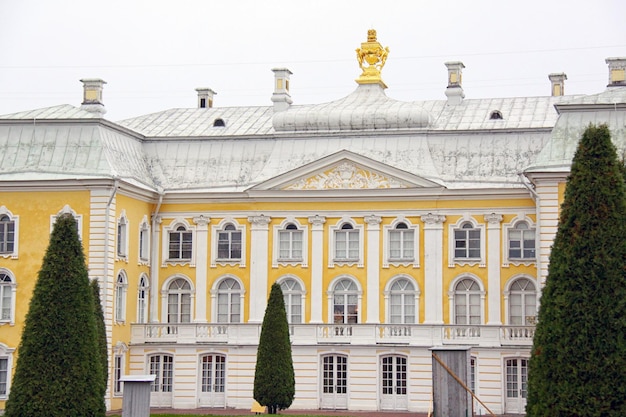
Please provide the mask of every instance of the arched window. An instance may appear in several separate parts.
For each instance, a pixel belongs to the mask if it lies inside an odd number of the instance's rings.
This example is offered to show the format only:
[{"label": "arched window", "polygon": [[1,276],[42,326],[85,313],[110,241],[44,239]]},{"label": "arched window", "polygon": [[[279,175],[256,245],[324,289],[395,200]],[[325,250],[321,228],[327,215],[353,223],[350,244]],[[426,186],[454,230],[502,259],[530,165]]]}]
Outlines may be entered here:
[{"label": "arched window", "polygon": [[176,278],[169,284],[167,292],[167,308],[167,323],[187,323],[191,322],[191,287],[188,281],[182,278]]},{"label": "arched window", "polygon": [[118,322],[125,322],[126,308],[127,280],[125,274],[122,270],[118,275],[116,280],[115,289],[115,320]]},{"label": "arched window", "polygon": [[460,228],[454,230],[454,257],[458,259],[476,259],[481,257],[481,230],[477,228],[470,222],[465,222],[461,224]]},{"label": "arched window", "polygon": [[128,225],[128,221],[123,213],[118,220],[117,227],[117,256],[120,258],[125,258],[127,255],[128,240],[127,239]]},{"label": "arched window", "polygon": [[148,280],[145,275],[142,275],[139,280],[137,302],[137,323],[147,323],[148,311],[149,289],[149,285]]},{"label": "arched window", "polygon": [[14,305],[13,300],[14,302],[15,283],[11,277],[11,276],[4,272],[0,271],[0,322],[13,322],[14,319],[13,315]]},{"label": "arched window", "polygon": [[302,250],[303,246],[303,234],[301,230],[299,230],[295,224],[289,222],[284,229],[278,232],[279,240],[279,261],[285,261],[302,260],[303,256]]},{"label": "arched window", "polygon": [[537,295],[535,285],[530,279],[524,278],[519,278],[511,284],[509,292],[509,324],[514,325],[527,325],[534,324],[534,320],[537,313]]},{"label": "arched window", "polygon": [[415,243],[414,230],[408,228],[407,223],[401,222],[396,225],[394,229],[389,230],[389,257],[390,261],[407,260],[413,260],[414,256],[414,241]]},{"label": "arched window", "polygon": [[169,260],[190,260],[192,256],[193,233],[187,230],[185,226],[179,225],[173,230],[169,232]]},{"label": "arched window", "polygon": [[225,225],[222,231],[218,231],[218,259],[223,260],[237,260],[241,259],[242,249],[242,232],[236,228],[233,224],[229,223]]},{"label": "arched window", "polygon": [[280,283],[281,289],[283,293],[288,323],[293,324],[298,324],[303,322],[302,303],[303,291],[299,282],[292,278],[287,278]]},{"label": "arched window", "polygon": [[359,258],[359,230],[355,230],[353,226],[348,223],[344,223],[341,228],[335,231],[335,260],[343,261],[358,260]]},{"label": "arched window", "polygon": [[390,288],[389,301],[389,322],[395,324],[413,324],[417,323],[417,314],[415,306],[416,292],[414,284],[408,279],[404,278],[401,278],[394,281]]},{"label": "arched window", "polygon": [[476,281],[470,278],[464,278],[455,285],[454,294],[455,322],[454,324],[462,325],[473,324],[481,324],[481,292],[480,287]]},{"label": "arched window", "polygon": [[358,289],[355,283],[350,279],[341,279],[341,280],[335,284],[333,291],[333,304],[334,324],[353,324],[358,323]]},{"label": "arched window", "polygon": [[509,238],[509,259],[535,259],[536,255],[536,251],[535,242],[536,232],[534,228],[530,228],[528,223],[525,221],[519,221],[514,228],[508,230]]},{"label": "arched window", "polygon": [[8,215],[4,214],[0,216],[0,253],[14,253],[15,235],[15,223]]},{"label": "arched window", "polygon": [[241,295],[242,293],[241,286],[238,281],[232,278],[226,278],[219,283],[217,290],[217,321],[220,323],[240,323],[242,318],[241,303]]},{"label": "arched window", "polygon": [[145,220],[140,224],[139,235],[139,260],[145,262],[149,261],[150,257],[150,227],[147,221]]}]

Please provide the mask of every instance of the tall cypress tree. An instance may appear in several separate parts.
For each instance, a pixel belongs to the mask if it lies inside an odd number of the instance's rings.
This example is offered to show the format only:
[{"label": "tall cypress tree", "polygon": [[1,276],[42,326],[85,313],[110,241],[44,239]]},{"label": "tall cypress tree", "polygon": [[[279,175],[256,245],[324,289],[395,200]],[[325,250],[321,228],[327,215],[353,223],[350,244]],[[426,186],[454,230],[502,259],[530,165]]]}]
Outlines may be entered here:
[{"label": "tall cypress tree", "polygon": [[564,196],[558,227],[551,254],[547,280],[542,296],[529,370],[527,417],[610,416],[626,416],[626,192],[620,164],[606,125],[588,127],[584,133],[574,157]]},{"label": "tall cypress tree", "polygon": [[82,246],[77,233],[76,220],[70,215],[61,215],[56,221],[37,281],[26,318],[18,355],[16,369],[5,412],[6,417],[100,417],[105,415],[102,369],[95,318],[94,298],[89,282]]},{"label": "tall cypress tree", "polygon": [[106,329],[100,295],[100,287],[96,279],[91,281],[91,286],[94,298],[95,314],[95,320],[97,329],[97,333],[99,349],[99,354],[101,363],[103,380],[103,389],[102,396],[105,396],[108,383],[108,351]]},{"label": "tall cypress tree", "polygon": [[267,406],[269,414],[275,414],[279,410],[288,408],[292,404],[295,394],[295,377],[293,365],[289,330],[284,301],[283,294],[279,284],[275,283],[272,286],[262,326],[257,356],[255,373],[253,397],[260,405]]}]

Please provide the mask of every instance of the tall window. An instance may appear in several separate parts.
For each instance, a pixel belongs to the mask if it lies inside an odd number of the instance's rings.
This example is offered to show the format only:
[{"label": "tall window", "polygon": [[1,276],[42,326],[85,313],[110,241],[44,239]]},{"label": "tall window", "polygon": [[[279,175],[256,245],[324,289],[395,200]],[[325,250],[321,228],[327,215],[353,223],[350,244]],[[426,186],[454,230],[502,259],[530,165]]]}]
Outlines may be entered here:
[{"label": "tall window", "polygon": [[214,354],[209,354],[201,357],[202,374],[201,379],[201,392],[216,392],[223,393],[225,389],[226,357],[224,355]]},{"label": "tall window", "polygon": [[358,322],[358,289],[355,283],[349,279],[343,279],[336,283],[333,292],[333,301],[334,323],[339,324],[352,324]]},{"label": "tall window", "polygon": [[148,298],[149,294],[149,286],[147,278],[143,275],[139,279],[137,302],[137,323],[147,323]]},{"label": "tall window", "polygon": [[169,259],[174,260],[174,259],[181,260],[188,260],[192,258],[192,232],[187,230],[182,224],[174,230],[169,232]]},{"label": "tall window", "polygon": [[8,393],[9,370],[8,367],[8,357],[0,357],[0,398],[6,398]]},{"label": "tall window", "polygon": [[241,323],[241,293],[242,293],[240,284],[234,278],[226,278],[220,282],[218,287],[217,302],[217,321],[220,323]]},{"label": "tall window", "polygon": [[302,300],[303,292],[300,284],[294,279],[290,278],[282,281],[280,285],[283,293],[285,306],[288,322],[291,324],[298,324],[303,322],[302,315]]},{"label": "tall window", "polygon": [[509,229],[509,259],[535,259],[536,255],[535,239],[536,233],[535,229],[530,228],[527,222],[523,221],[517,223],[513,229]]},{"label": "tall window", "polygon": [[413,284],[409,279],[402,278],[394,281],[390,289],[389,304],[389,317],[390,323],[397,324],[412,324],[416,323],[416,310],[415,306],[416,292]]},{"label": "tall window", "polygon": [[125,216],[121,216],[118,220],[117,229],[117,253],[118,257],[127,257],[127,220]]},{"label": "tall window", "polygon": [[150,229],[148,223],[144,221],[140,226],[139,237],[139,259],[142,261],[148,261],[150,258]]},{"label": "tall window", "polygon": [[114,357],[114,376],[113,387],[114,395],[118,396],[122,394],[123,383],[122,383],[121,379],[123,372],[123,355],[117,355],[117,353]]},{"label": "tall window", "polygon": [[117,322],[125,322],[126,303],[127,283],[125,274],[122,272],[120,272],[117,277],[115,288],[115,318]]},{"label": "tall window", "polygon": [[299,230],[295,224],[289,223],[284,230],[279,231],[278,235],[279,237],[279,260],[301,260],[303,256],[302,252],[303,244],[302,240],[303,238],[303,234],[301,230]]},{"label": "tall window", "polygon": [[407,360],[405,356],[391,355],[389,356],[383,356],[381,359],[381,366],[382,376],[381,374],[382,392],[383,395],[407,395]]},{"label": "tall window", "polygon": [[14,253],[15,233],[15,222],[6,215],[0,215],[0,253]]},{"label": "tall window", "polygon": [[169,284],[167,298],[168,302],[167,317],[167,323],[187,323],[191,322],[191,287],[188,281],[182,278],[176,278]]},{"label": "tall window", "polygon": [[322,389],[324,394],[347,394],[347,375],[348,371],[347,362],[347,357],[340,355],[326,355],[322,357],[323,374],[322,377]]},{"label": "tall window", "polygon": [[509,324],[514,325],[527,325],[534,321],[534,319],[537,313],[537,296],[535,286],[531,280],[524,278],[520,278],[513,282],[510,288],[509,299]]},{"label": "tall window", "polygon": [[461,325],[474,324],[481,324],[481,293],[480,288],[477,282],[469,277],[461,280],[456,284],[454,294],[455,320],[455,324]]},{"label": "tall window", "polygon": [[398,260],[413,260],[414,256],[414,230],[409,229],[406,223],[400,221],[394,229],[389,230],[389,257],[391,261]]},{"label": "tall window", "polygon": [[151,386],[151,392],[172,392],[173,372],[173,355],[161,354],[163,355],[154,355],[149,357],[150,374],[157,376]]},{"label": "tall window", "polygon": [[346,260],[359,260],[359,231],[354,229],[352,225],[348,223],[344,223],[339,230],[335,230],[335,260],[345,261]]},{"label": "tall window", "polygon": [[236,229],[235,225],[228,223],[223,230],[218,232],[218,259],[233,260],[237,260],[241,259],[242,247],[242,232]]},{"label": "tall window", "polygon": [[480,249],[481,251],[481,232],[479,228],[475,228],[471,222],[464,222],[459,229],[454,229],[454,254],[455,258],[480,258],[481,256]]},{"label": "tall window", "polygon": [[13,317],[12,316],[13,307],[12,303],[13,299],[13,295],[15,284],[10,276],[6,273],[0,272],[0,321],[12,321]]}]

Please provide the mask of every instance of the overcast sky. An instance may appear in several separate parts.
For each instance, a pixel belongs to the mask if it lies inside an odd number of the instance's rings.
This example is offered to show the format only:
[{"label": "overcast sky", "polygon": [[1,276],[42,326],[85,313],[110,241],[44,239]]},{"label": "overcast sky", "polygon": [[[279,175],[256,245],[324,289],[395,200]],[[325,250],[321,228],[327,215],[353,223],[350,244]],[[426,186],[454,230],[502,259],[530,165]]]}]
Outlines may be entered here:
[{"label": "overcast sky", "polygon": [[0,115],[61,104],[81,105],[82,95],[81,78],[103,78],[107,83],[103,94],[108,120],[119,120],[170,108],[197,106],[196,87],[209,87],[216,91],[215,106],[269,105],[273,87],[272,67],[288,67],[292,72],[290,87],[294,104],[320,103],[340,99],[354,90],[360,72],[354,51],[366,38],[368,28],[376,28],[379,42],[391,50],[382,74],[388,97],[405,101],[445,98],[446,76],[445,61],[464,62],[463,85],[467,98],[534,96],[550,95],[549,72],[566,72],[565,94],[588,94],[602,91],[608,82],[607,57],[626,56],[626,0],[522,0],[512,1],[436,0],[430,1],[306,0],[169,0],[76,0],[0,0]]}]

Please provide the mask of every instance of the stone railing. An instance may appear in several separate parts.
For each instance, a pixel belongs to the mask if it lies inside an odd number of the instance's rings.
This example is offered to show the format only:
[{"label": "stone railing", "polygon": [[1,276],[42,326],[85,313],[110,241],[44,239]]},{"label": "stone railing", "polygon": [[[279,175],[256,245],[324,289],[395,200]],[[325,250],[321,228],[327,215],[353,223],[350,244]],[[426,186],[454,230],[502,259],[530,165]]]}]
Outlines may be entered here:
[{"label": "stone railing", "polygon": [[[381,344],[427,346],[454,345],[467,345],[491,347],[496,346],[531,346],[535,328],[531,326],[465,325],[440,325],[420,324],[416,325],[384,324],[290,324],[290,337],[293,345],[320,344]],[[132,324],[131,344],[148,343],[216,343],[234,345],[257,345],[262,327],[259,323],[243,324],[192,323],[173,324],[150,323],[152,324]]]}]

